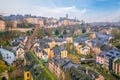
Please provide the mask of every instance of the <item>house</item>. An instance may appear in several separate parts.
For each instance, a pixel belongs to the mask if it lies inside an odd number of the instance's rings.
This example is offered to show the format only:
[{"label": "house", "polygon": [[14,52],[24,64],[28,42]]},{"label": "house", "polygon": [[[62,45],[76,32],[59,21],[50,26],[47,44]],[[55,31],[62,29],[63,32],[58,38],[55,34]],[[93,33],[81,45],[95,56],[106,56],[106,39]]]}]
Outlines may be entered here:
[{"label": "house", "polygon": [[114,59],[118,58],[119,56],[120,58],[120,52],[114,49],[113,49],[111,50],[110,50],[106,52],[107,51],[101,52],[100,53],[97,57],[96,55],[96,62],[99,62],[97,63],[103,64],[103,66],[110,70],[112,70],[113,66],[112,67]]},{"label": "house", "polygon": [[0,14],[0,30],[5,30],[5,21],[4,20],[1,16]]},{"label": "house", "polygon": [[80,54],[81,52],[81,50],[82,44],[79,44],[76,49],[77,50],[77,54]]},{"label": "house", "polygon": [[5,61],[9,64],[7,65],[12,65],[12,64],[16,59],[14,53],[11,52],[2,48],[0,48],[0,52],[4,61]]},{"label": "house", "polygon": [[60,56],[61,53],[59,48],[54,48],[50,51],[54,54],[52,55],[56,57],[59,56],[60,58],[61,54]]},{"label": "house", "polygon": [[104,65],[107,69],[112,70],[112,65],[114,64],[112,64],[114,59],[120,57],[120,52],[114,49],[110,50],[109,50],[106,55],[105,57],[105,61]]},{"label": "house", "polygon": [[23,36],[22,36],[18,38],[14,38],[12,42],[13,46],[18,46],[21,42],[22,45],[26,45],[28,38],[29,37],[25,35]]},{"label": "house", "polygon": [[67,43],[65,39],[59,38],[55,38],[54,40],[56,44],[56,45],[60,46],[66,44]]},{"label": "house", "polygon": [[60,49],[59,47],[61,54],[60,52],[61,57],[66,58],[67,58],[67,53],[68,55],[66,48],[64,46],[60,46]]},{"label": "house", "polygon": [[98,47],[93,47],[92,50],[96,56],[97,55],[101,52],[101,49]]},{"label": "house", "polygon": [[49,45],[50,48],[53,48],[55,45],[55,41],[52,40],[48,38],[45,38],[41,40],[45,42],[44,43]]},{"label": "house", "polygon": [[90,47],[80,44],[79,44],[76,49],[78,54],[82,54],[85,55],[90,54]]},{"label": "house", "polygon": [[33,78],[30,71],[24,71],[24,80],[33,80]]},{"label": "house", "polygon": [[99,64],[104,64],[105,62],[105,58],[104,60],[106,53],[107,55],[107,53],[103,51],[99,53],[96,57],[96,62],[101,63]]},{"label": "house", "polygon": [[23,48],[22,47],[18,47],[16,51],[16,59],[24,59],[24,56],[25,52]]},{"label": "house", "polygon": [[64,39],[65,39],[67,43],[72,43],[73,42],[73,38],[68,36],[69,37],[64,37]]},{"label": "house", "polygon": [[113,62],[113,69],[112,69],[116,74],[120,75],[120,57],[118,58],[116,58]]},{"label": "house", "polygon": [[84,36],[80,37],[77,37],[74,42],[74,46],[76,47],[80,44],[83,44],[81,45],[85,44],[85,41],[89,39],[86,37],[82,37]]},{"label": "house", "polygon": [[100,33],[96,33],[96,37],[100,39],[104,39],[110,41],[108,40],[112,39],[112,35],[110,34]]},{"label": "house", "polygon": [[99,48],[103,51],[108,51],[112,49],[114,49],[112,48],[114,47],[109,44],[105,44],[103,45]]},{"label": "house", "polygon": [[85,44],[91,48],[93,48],[93,41],[91,40],[87,40],[86,39]]},{"label": "house", "polygon": [[38,46],[37,45],[34,49],[34,51],[38,58],[41,59],[41,60],[46,62],[47,61],[49,57],[47,53],[48,52],[46,52],[43,50]]},{"label": "house", "polygon": [[42,50],[39,46],[34,47],[34,51],[33,49],[34,53],[38,56],[37,57],[41,59],[42,57],[42,53],[43,55]]},{"label": "house", "polygon": [[85,55],[90,54],[90,48],[87,46],[82,46],[80,51],[82,51],[79,53]]},{"label": "house", "polygon": [[53,48],[51,51],[51,52],[53,55],[53,57],[60,57],[67,58],[67,53],[68,55],[66,48],[63,46],[59,46],[61,47]]},{"label": "house", "polygon": [[42,51],[42,55],[41,60],[43,62],[47,62],[49,57],[47,53],[44,51]]},{"label": "house", "polygon": [[67,63],[69,62],[69,60],[64,58],[59,57],[55,57],[51,59],[48,64],[48,68],[51,72],[55,74],[56,77],[60,80],[65,80],[65,72],[62,70],[62,66]]},{"label": "house", "polygon": [[40,46],[40,43],[39,42],[35,42],[33,46],[34,47]]},{"label": "house", "polygon": [[41,49],[47,53],[49,57],[51,54],[50,52],[51,50],[48,44],[43,44],[39,46],[41,47]]}]

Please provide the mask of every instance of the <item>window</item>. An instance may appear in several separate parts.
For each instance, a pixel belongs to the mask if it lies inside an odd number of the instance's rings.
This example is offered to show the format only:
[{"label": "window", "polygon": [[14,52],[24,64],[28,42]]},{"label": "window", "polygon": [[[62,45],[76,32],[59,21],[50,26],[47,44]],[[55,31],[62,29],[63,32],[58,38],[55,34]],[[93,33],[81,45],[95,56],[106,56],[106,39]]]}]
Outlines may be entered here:
[{"label": "window", "polygon": [[27,80],[29,80],[28,78]]},{"label": "window", "polygon": [[29,73],[27,73],[27,77],[29,77]]}]

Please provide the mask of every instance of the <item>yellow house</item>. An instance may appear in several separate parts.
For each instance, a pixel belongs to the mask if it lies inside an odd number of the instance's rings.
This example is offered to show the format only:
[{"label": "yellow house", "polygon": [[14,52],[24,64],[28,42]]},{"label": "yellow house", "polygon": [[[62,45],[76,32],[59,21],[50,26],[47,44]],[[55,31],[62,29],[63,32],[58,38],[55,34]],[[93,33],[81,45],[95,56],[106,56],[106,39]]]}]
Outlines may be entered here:
[{"label": "yellow house", "polygon": [[49,48],[53,48],[56,44],[55,41],[53,41],[51,42],[46,43],[51,47]]},{"label": "yellow house", "polygon": [[80,54],[81,53],[81,49],[82,45],[80,43],[77,47],[77,53]]},{"label": "yellow house", "polygon": [[33,78],[30,71],[24,71],[24,80],[33,80]]},{"label": "yellow house", "polygon": [[67,58],[67,50],[63,50],[62,52],[61,50],[61,57],[66,58]]},{"label": "yellow house", "polygon": [[50,52],[51,52],[50,48],[47,48],[43,49],[48,55],[49,56],[50,56]]}]

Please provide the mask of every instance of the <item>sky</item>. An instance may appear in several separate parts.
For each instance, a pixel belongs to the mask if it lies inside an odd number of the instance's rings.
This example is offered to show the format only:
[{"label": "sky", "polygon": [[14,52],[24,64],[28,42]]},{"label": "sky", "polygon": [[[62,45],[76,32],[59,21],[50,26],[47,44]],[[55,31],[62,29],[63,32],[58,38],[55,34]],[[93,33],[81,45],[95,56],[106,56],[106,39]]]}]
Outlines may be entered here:
[{"label": "sky", "polygon": [[75,17],[80,20],[84,20],[86,22],[113,22],[120,21],[120,0],[0,0],[0,14],[6,15],[15,14],[20,14],[24,15],[25,14],[29,14],[38,16],[51,17],[59,18],[60,17],[65,17],[66,14],[68,14],[68,17],[71,18],[75,18]]}]

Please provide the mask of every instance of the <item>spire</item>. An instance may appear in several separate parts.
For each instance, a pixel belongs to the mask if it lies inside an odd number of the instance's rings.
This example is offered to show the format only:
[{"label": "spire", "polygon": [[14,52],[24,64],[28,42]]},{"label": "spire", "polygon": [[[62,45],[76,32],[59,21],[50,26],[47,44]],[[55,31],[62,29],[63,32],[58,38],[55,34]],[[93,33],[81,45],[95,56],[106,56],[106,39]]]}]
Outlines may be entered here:
[{"label": "spire", "polygon": [[68,14],[66,14],[66,18],[68,18]]}]

